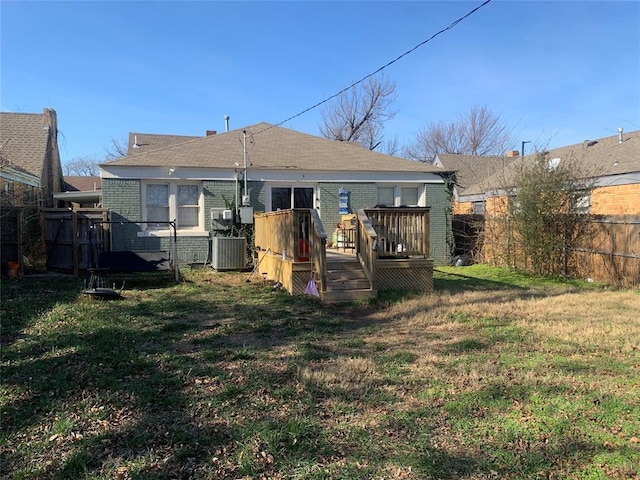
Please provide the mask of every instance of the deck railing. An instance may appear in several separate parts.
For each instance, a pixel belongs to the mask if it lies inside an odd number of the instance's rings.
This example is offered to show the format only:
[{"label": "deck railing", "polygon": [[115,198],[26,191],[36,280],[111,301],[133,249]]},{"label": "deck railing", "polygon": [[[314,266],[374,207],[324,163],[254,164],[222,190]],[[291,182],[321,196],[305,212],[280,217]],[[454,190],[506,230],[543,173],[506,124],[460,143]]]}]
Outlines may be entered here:
[{"label": "deck railing", "polygon": [[356,246],[356,253],[361,263],[373,290],[377,289],[377,277],[376,267],[377,257],[377,234],[372,225],[364,210],[358,210],[357,215],[357,232],[356,237],[357,241]]},{"label": "deck railing", "polygon": [[[273,271],[273,278],[281,279],[292,291],[300,287],[301,280],[306,283],[306,275],[313,271],[319,292],[327,292],[326,233],[316,209],[290,209],[255,215],[255,245],[257,249],[268,254],[271,260],[267,262]],[[429,208],[399,208],[375,208],[358,210],[355,231],[355,251],[371,285],[371,289],[377,290],[380,285],[389,283],[389,266],[378,262],[382,259],[398,259],[394,264],[400,265],[411,257],[429,258]],[[379,276],[384,269],[386,281]],[[400,273],[405,279],[406,275],[404,270]]]},{"label": "deck railing", "polygon": [[312,269],[314,269],[320,284],[319,290],[323,292],[327,290],[327,277],[326,254],[326,240],[327,236],[317,210],[312,209],[309,211],[310,217],[310,229],[309,238]]},{"label": "deck railing", "polygon": [[279,211],[255,215],[255,246],[262,251],[267,251],[271,254],[280,256],[285,260],[289,260],[297,263],[302,262],[310,262],[310,266],[319,278],[319,290],[326,291],[326,233],[316,209],[288,209]]},{"label": "deck railing", "polygon": [[415,256],[429,257],[429,207],[396,207],[394,208],[375,208],[367,209],[363,211],[377,235],[377,243],[376,248],[379,258],[387,258]]}]

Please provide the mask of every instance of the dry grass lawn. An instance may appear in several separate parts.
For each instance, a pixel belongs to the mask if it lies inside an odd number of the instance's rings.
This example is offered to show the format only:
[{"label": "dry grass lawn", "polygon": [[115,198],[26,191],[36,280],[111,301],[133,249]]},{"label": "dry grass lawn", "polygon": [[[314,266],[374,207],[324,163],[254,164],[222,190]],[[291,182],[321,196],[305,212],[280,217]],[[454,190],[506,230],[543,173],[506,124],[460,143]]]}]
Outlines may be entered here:
[{"label": "dry grass lawn", "polygon": [[640,293],[549,282],[498,280],[506,272],[468,269],[441,269],[433,295],[390,295],[373,304],[322,305],[310,296],[293,298],[261,282],[245,282],[246,276],[187,271],[187,283],[132,286],[121,302],[88,302],[80,298],[75,282],[59,282],[54,289],[24,279],[18,299],[6,299],[7,286],[2,284],[2,425],[0,474],[5,478],[380,479],[493,479],[497,478],[638,479],[640,465]]}]

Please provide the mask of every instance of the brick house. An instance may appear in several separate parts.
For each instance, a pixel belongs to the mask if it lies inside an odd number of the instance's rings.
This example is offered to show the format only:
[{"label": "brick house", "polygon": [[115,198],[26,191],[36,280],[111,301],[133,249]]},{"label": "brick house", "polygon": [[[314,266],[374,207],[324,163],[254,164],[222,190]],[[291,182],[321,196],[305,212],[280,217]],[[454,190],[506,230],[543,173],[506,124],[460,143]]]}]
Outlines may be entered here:
[{"label": "brick house", "polygon": [[[447,239],[450,220],[447,215],[448,198],[442,176],[445,169],[367,150],[358,145],[333,141],[266,123],[258,124],[218,134],[209,130],[204,137],[187,137],[130,133],[128,156],[99,165],[101,170],[103,207],[109,209],[112,221],[148,222],[157,219],[178,219],[178,262],[206,261],[209,241],[215,221],[211,215],[218,210],[240,205],[249,207],[256,213],[298,208],[316,208],[326,231],[331,232],[343,214],[378,205],[430,207],[430,255],[438,263],[447,263],[449,254]],[[165,225],[137,224],[112,225],[112,249],[117,250],[147,250],[168,249],[169,233]]]},{"label": "brick house", "polygon": [[434,161],[435,165],[455,172],[456,181],[453,191],[454,196],[453,209],[453,214],[484,214],[484,198],[468,200],[466,191],[470,189],[481,189],[485,181],[497,172],[503,170],[518,157],[518,151],[509,151],[506,156],[478,156],[459,154],[437,154]]},{"label": "brick house", "polygon": [[[587,140],[581,143],[554,149],[545,152],[549,159],[560,162],[564,159],[571,159],[583,168],[583,172],[594,180],[594,188],[584,205],[585,213],[596,215],[640,215],[640,131],[634,131],[594,140]],[[486,213],[496,213],[495,207],[501,204],[500,198],[504,196],[504,189],[512,186],[517,173],[523,162],[529,162],[535,160],[537,153],[510,160],[506,158],[505,168],[497,168],[494,174],[464,188],[456,198],[460,204],[457,208],[461,211],[472,211],[474,202],[485,202]],[[451,168],[449,164],[445,164],[446,168]]]},{"label": "brick house", "polygon": [[[594,185],[588,196],[581,197],[579,204],[580,213],[589,214],[593,224],[592,233],[581,249],[581,253],[574,252],[573,270],[572,275],[628,285],[640,285],[640,177],[640,131],[624,132],[620,129],[619,134],[550,150],[544,153],[552,164],[570,160],[582,173],[578,173]],[[508,193],[512,189],[519,171],[526,162],[535,162],[538,152],[524,157],[509,158],[491,157],[468,157],[456,165],[456,158],[442,156],[441,165],[452,170],[460,169],[464,182],[457,188],[454,223],[457,217],[475,213],[482,215],[485,222],[483,236],[484,241],[480,259],[494,264],[500,257],[495,246],[504,244],[504,232],[499,228],[500,222],[495,220],[505,216]],[[468,173],[472,170],[458,167],[470,163],[479,171],[494,171],[493,175],[474,177]]]},{"label": "brick house", "polygon": [[26,172],[38,179],[38,187],[41,193],[40,206],[46,208],[54,207],[57,203],[52,195],[64,190],[64,183],[58,145],[58,137],[57,116],[54,109],[44,108],[42,114],[0,112],[0,155],[9,164]]},{"label": "brick house", "polygon": [[57,140],[57,116],[54,110],[45,108],[41,114],[0,112],[0,174],[2,247],[1,260],[3,267],[10,261],[23,263],[24,258],[36,260],[40,239],[39,209],[57,206],[54,195],[63,189],[63,178]]}]

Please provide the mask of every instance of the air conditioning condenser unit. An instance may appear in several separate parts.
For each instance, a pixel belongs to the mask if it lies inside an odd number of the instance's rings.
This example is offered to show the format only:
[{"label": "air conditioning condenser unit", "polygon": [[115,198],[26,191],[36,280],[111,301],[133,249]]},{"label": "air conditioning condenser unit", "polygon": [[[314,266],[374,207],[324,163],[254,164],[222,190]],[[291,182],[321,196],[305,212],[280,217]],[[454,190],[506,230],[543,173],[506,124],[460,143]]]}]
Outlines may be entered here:
[{"label": "air conditioning condenser unit", "polygon": [[245,237],[212,237],[211,254],[212,252],[211,263],[212,268],[216,270],[241,270],[245,269],[247,265],[246,248],[247,243]]}]

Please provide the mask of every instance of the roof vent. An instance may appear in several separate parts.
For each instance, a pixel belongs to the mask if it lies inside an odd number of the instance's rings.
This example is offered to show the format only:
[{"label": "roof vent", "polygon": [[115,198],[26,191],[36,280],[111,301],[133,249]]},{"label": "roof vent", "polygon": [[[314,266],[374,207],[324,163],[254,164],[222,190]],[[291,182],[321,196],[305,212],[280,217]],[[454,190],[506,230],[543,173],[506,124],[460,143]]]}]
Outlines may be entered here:
[{"label": "roof vent", "polygon": [[218,134],[217,133],[217,131],[215,130],[206,130],[206,136],[210,136]]},{"label": "roof vent", "polygon": [[619,144],[623,143],[623,129],[622,127],[618,127],[618,142]]},{"label": "roof vent", "polygon": [[132,148],[136,148],[134,149],[140,148],[140,146],[137,141],[137,135],[134,135],[134,145],[133,143]]},{"label": "roof vent", "polygon": [[597,144],[599,142],[595,140],[590,140],[592,141],[586,141],[587,143],[587,147],[591,147]]}]

